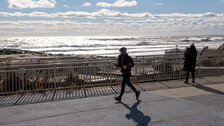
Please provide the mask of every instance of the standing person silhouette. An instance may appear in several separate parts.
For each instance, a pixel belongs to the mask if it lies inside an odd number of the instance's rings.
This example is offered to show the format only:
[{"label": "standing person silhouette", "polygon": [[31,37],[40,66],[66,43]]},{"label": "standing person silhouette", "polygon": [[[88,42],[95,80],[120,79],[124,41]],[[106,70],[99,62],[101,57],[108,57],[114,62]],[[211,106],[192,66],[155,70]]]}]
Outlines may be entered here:
[{"label": "standing person silhouette", "polygon": [[121,67],[121,71],[123,79],[122,82],[120,95],[118,97],[114,97],[114,99],[120,102],[123,94],[124,94],[125,86],[126,84],[134,91],[136,95],[136,99],[138,99],[140,94],[141,93],[137,91],[135,87],[131,84],[130,80],[131,74],[131,68],[135,65],[133,60],[127,53],[127,49],[124,47],[123,47],[119,50],[120,52],[120,54],[116,63],[115,64],[116,67]]},{"label": "standing person silhouette", "polygon": [[184,68],[183,70],[187,72],[186,79],[184,83],[188,83],[189,74],[191,71],[192,75],[192,83],[195,83],[195,69],[196,63],[197,51],[195,46],[193,42],[190,46],[191,47],[186,48],[186,50],[184,54]]}]

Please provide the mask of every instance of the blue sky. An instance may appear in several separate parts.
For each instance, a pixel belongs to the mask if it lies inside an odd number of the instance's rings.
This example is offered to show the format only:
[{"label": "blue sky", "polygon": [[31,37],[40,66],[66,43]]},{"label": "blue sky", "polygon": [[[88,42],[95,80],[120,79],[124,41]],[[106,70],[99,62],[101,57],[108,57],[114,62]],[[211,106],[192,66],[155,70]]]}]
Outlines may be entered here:
[{"label": "blue sky", "polygon": [[224,34],[224,0],[0,0],[0,34],[3,36],[43,36],[86,35],[91,36],[94,35],[189,35],[220,34]]}]

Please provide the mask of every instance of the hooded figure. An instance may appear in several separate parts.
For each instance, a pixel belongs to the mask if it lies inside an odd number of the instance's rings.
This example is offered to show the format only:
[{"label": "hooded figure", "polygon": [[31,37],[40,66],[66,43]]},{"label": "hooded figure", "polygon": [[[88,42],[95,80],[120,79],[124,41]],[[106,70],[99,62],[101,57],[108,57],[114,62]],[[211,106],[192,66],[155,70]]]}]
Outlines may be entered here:
[{"label": "hooded figure", "polygon": [[137,91],[135,87],[131,84],[130,80],[131,74],[131,68],[135,65],[133,60],[127,53],[127,49],[124,47],[123,47],[119,50],[120,52],[120,56],[119,54],[118,59],[115,65],[117,67],[121,67],[121,71],[123,79],[122,82],[120,95],[117,97],[115,97],[115,101],[116,100],[120,102],[121,100],[121,96],[122,98],[125,88],[126,83],[136,94],[136,99],[138,99],[140,94],[141,93]]},{"label": "hooded figure", "polygon": [[187,74],[185,83],[188,83],[189,73],[190,71],[192,74],[192,82],[195,83],[195,69],[196,63],[197,51],[195,46],[193,42],[188,49],[187,47],[186,50],[184,54],[184,69],[182,70],[187,71]]},{"label": "hooded figure", "polygon": [[134,65],[133,59],[127,54],[127,49],[124,47],[123,47],[119,50],[120,52],[120,54],[117,61],[118,63],[119,64],[115,66],[120,67],[121,67],[121,73],[123,74],[127,73],[131,73],[131,68],[134,67],[135,63]]}]

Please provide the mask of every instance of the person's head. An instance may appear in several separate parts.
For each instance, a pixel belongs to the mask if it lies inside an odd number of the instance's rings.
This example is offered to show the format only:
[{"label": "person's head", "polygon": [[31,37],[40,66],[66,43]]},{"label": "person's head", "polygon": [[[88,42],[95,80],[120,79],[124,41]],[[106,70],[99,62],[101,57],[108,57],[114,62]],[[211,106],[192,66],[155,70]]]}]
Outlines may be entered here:
[{"label": "person's head", "polygon": [[192,47],[196,47],[195,46],[193,42],[190,44],[190,48]]},{"label": "person's head", "polygon": [[120,55],[122,55],[126,54],[127,50],[125,47],[123,47],[118,51],[120,51]]}]

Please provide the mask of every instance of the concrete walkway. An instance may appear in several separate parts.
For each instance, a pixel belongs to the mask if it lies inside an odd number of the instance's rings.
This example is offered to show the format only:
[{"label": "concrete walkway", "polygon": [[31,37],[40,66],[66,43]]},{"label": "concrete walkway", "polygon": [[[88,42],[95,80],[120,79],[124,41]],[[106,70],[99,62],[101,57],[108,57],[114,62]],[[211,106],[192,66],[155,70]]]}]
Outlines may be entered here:
[{"label": "concrete walkway", "polygon": [[[138,88],[146,91],[141,92],[140,100],[136,101],[134,93],[125,93],[121,103],[117,103],[113,98],[115,95],[111,95],[64,100],[55,101],[32,104],[15,105],[0,107],[0,125],[9,126],[133,126],[137,125],[146,126],[148,125],[153,126],[224,126],[224,89],[223,77],[215,77],[197,78],[198,83],[200,79],[200,83],[194,84],[190,84],[177,88],[172,87],[177,87],[174,81],[154,82],[166,85],[167,88],[151,91],[145,90],[148,86],[144,88],[143,84]],[[178,82],[182,84],[180,80],[176,80]]]}]

